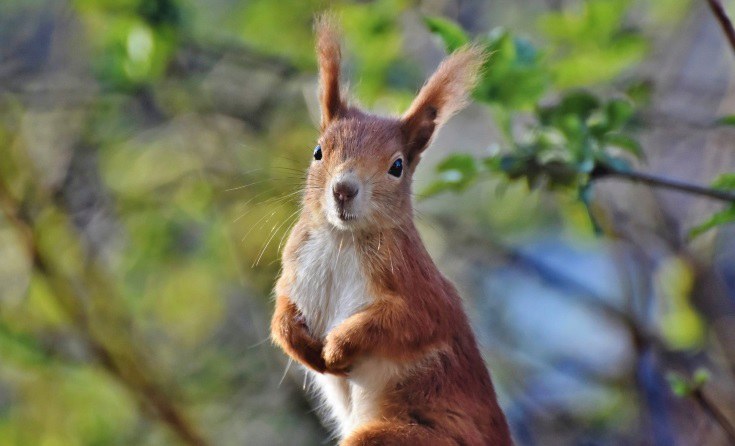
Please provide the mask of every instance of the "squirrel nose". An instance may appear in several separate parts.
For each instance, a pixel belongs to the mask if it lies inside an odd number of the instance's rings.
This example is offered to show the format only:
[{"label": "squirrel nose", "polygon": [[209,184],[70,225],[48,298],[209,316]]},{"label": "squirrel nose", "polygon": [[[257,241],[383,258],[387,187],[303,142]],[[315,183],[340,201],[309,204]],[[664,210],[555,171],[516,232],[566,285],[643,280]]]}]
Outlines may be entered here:
[{"label": "squirrel nose", "polygon": [[338,181],[333,187],[333,195],[335,199],[338,203],[343,204],[348,201],[352,200],[358,193],[358,185],[352,182],[348,181]]}]

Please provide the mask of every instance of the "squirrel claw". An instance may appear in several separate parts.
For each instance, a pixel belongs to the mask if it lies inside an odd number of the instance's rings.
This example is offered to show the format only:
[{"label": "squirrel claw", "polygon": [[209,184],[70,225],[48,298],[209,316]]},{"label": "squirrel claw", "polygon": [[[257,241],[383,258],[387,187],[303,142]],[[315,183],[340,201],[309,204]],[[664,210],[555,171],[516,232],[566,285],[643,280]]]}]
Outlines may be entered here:
[{"label": "squirrel claw", "polygon": [[305,316],[301,313],[297,313],[294,317],[294,323],[299,326],[301,326],[308,329]]},{"label": "squirrel claw", "polygon": [[323,356],[327,373],[339,376],[348,376],[348,375],[352,368],[354,355],[351,349],[345,344],[339,340],[339,337],[335,336],[328,336],[323,349]]}]

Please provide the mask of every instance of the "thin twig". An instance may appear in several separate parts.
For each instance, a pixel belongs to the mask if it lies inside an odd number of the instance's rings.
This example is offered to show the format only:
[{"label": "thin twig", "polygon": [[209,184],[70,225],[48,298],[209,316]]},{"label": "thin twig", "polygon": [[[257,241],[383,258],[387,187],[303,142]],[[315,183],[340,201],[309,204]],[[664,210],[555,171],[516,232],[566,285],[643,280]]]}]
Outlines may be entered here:
[{"label": "thin twig", "polygon": [[730,192],[723,190],[711,188],[682,181],[654,175],[638,171],[615,169],[609,166],[599,165],[593,171],[590,176],[592,180],[609,177],[616,177],[628,179],[632,181],[654,186],[707,197],[731,203],[735,203],[735,193]]},{"label": "thin twig", "polygon": [[706,0],[711,10],[721,27],[729,42],[730,46],[735,54],[735,28],[720,0]]}]

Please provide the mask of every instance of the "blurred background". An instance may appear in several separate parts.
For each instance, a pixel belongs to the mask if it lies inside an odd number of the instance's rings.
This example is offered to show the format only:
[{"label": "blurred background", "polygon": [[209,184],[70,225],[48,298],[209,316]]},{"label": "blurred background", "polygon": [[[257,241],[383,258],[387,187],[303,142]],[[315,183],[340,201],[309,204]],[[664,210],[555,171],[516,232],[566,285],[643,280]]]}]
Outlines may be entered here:
[{"label": "blurred background", "polygon": [[[448,50],[474,39],[494,53],[471,106],[442,129],[419,169],[416,187],[418,226],[438,265],[460,288],[518,445],[735,445],[735,225],[735,207],[726,201],[629,182],[618,174],[637,170],[727,191],[735,184],[735,84],[735,53],[705,0],[377,0],[373,1],[159,0],[1,0],[0,11],[0,445],[332,445],[304,390],[304,374],[268,341],[272,285],[279,269],[279,248],[296,216],[302,179],[317,136],[316,70],[311,29],[314,13],[330,7],[339,13],[344,27],[344,75],[354,100],[380,113],[399,114]],[[724,0],[725,11],[735,13],[735,3]]]}]

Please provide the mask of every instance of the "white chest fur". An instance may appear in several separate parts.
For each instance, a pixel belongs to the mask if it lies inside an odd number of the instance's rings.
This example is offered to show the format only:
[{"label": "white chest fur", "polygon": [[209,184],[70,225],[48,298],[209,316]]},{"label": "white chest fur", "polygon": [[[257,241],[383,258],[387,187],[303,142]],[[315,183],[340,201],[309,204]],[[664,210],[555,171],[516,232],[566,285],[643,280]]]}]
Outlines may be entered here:
[{"label": "white chest fur", "polygon": [[[322,234],[315,234],[300,248],[296,279],[291,290],[291,299],[299,307],[313,335],[324,339],[329,332],[347,318],[373,302],[373,297],[369,295],[366,278],[360,265],[360,258],[353,240],[349,232],[342,235],[327,231]],[[331,375],[311,372],[314,384],[325,402],[326,416],[331,419],[338,434],[344,436],[357,426],[376,417],[381,393],[387,383],[399,373],[401,367],[383,359],[369,357],[361,359],[353,368],[348,378],[342,378]]]},{"label": "white chest fur", "polygon": [[367,291],[367,282],[362,270],[354,242],[350,234],[339,234],[327,231],[313,235],[299,250],[299,261],[296,280],[291,291],[292,299],[302,312],[313,335],[323,339],[327,333],[345,319],[369,304],[372,300]]}]

